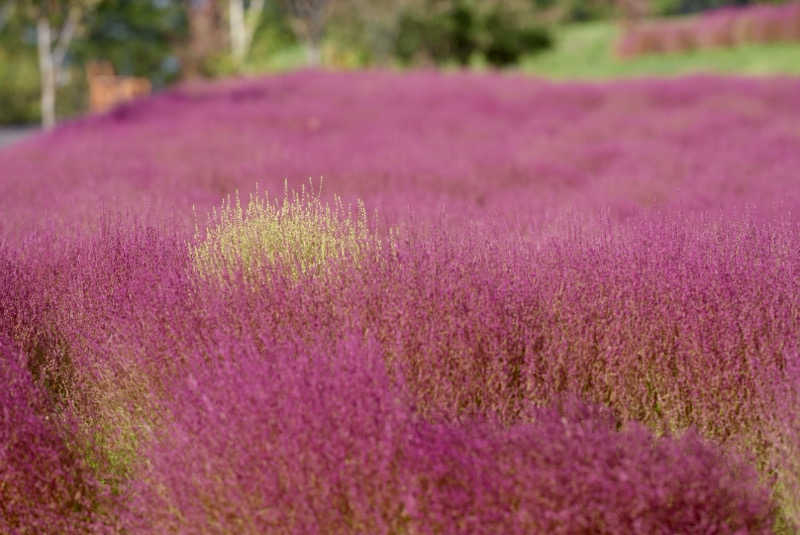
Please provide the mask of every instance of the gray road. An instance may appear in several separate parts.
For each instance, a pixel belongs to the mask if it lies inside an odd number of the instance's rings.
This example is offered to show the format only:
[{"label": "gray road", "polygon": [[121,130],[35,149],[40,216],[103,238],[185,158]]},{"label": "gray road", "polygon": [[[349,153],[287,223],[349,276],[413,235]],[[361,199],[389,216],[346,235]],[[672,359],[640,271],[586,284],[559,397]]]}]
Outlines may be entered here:
[{"label": "gray road", "polygon": [[4,148],[21,139],[36,132],[38,128],[32,127],[10,127],[0,126],[0,149]]}]

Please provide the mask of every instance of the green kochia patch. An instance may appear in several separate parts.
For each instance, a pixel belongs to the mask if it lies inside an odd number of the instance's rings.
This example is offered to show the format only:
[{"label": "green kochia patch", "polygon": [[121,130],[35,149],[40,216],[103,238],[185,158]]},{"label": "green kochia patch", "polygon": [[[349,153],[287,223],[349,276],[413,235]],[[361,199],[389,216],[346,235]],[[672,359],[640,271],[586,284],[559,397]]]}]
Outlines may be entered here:
[{"label": "green kochia patch", "polygon": [[255,194],[250,197],[247,208],[243,210],[238,196],[226,199],[219,210],[214,210],[205,231],[197,229],[194,242],[190,249],[195,271],[201,277],[223,279],[241,274],[246,281],[255,281],[266,268],[277,267],[293,279],[312,272],[317,273],[334,264],[346,260],[358,264],[369,254],[380,251],[381,241],[369,228],[367,214],[363,202],[359,201],[355,207],[346,204],[337,196],[330,204],[323,201],[319,192],[303,187],[300,192],[290,192],[286,187],[282,201],[271,200],[268,195]]}]

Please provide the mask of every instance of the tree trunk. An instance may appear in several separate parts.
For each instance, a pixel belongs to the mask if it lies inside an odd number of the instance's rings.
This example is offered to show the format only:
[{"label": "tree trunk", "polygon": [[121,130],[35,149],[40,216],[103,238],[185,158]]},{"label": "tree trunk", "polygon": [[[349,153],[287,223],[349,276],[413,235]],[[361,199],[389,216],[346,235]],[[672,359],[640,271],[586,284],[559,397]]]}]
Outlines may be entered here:
[{"label": "tree trunk", "polygon": [[309,14],[308,21],[308,65],[313,68],[318,67],[321,63],[321,46],[324,33],[326,1],[320,1],[314,5]]},{"label": "tree trunk", "polygon": [[314,68],[318,67],[321,62],[321,50],[320,43],[313,39],[309,39],[307,47],[307,58],[308,66]]},{"label": "tree trunk", "polygon": [[313,67],[319,66],[321,62],[321,44],[323,38],[329,0],[287,0],[290,11],[295,17],[295,24],[294,28],[296,33],[303,36],[306,40],[308,66]]},{"label": "tree trunk", "polygon": [[241,65],[244,61],[247,53],[247,29],[245,21],[245,11],[244,0],[229,0],[229,21],[232,55],[234,60],[237,65]]},{"label": "tree trunk", "polygon": [[252,0],[247,8],[243,0],[229,0],[229,27],[232,55],[237,67],[241,67],[244,63],[251,46],[252,41],[256,30],[259,24],[265,4],[265,0]]},{"label": "tree trunk", "polygon": [[54,127],[56,121],[55,112],[56,85],[57,77],[56,66],[51,48],[52,36],[50,23],[46,16],[40,16],[37,21],[37,42],[41,82],[41,115],[43,128],[50,129]]},{"label": "tree trunk", "polygon": [[184,0],[188,10],[189,39],[182,58],[184,78],[191,79],[210,75],[208,60],[225,45],[227,31],[224,26],[223,4],[214,0]]}]

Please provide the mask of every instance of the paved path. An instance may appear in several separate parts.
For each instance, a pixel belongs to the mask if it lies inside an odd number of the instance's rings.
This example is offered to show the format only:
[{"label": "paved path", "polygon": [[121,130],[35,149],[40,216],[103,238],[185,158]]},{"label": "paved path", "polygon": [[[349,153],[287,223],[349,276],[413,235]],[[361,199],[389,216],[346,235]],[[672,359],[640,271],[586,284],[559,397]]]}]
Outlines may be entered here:
[{"label": "paved path", "polygon": [[17,141],[36,132],[37,128],[28,126],[22,127],[10,127],[0,126],[0,149],[4,148]]}]

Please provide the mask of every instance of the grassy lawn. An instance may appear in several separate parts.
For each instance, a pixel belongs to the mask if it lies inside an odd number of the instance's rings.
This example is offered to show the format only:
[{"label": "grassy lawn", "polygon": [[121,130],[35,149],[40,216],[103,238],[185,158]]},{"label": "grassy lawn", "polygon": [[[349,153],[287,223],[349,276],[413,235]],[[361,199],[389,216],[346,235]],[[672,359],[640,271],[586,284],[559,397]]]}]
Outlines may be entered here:
[{"label": "grassy lawn", "polygon": [[[676,76],[706,73],[757,76],[784,75],[800,75],[800,43],[751,44],[730,49],[726,48],[700,50],[696,52],[652,55],[624,59],[617,56],[613,50],[620,30],[613,20],[565,25],[554,29],[555,45],[551,50],[525,58],[518,67],[522,72],[542,77],[558,79],[584,79],[588,80],[656,76]],[[268,72],[282,72],[306,67],[306,51],[302,45],[295,45],[276,52],[269,46],[256,42],[245,71],[252,75]],[[479,71],[485,68],[485,61],[474,61],[472,68]],[[458,65],[444,65],[443,70],[460,70]]]},{"label": "grassy lawn", "polygon": [[619,29],[616,24],[608,22],[597,22],[564,26],[555,31],[556,43],[552,50],[526,59],[521,66],[523,71],[541,76],[563,79],[598,79],[620,77],[661,76],[674,76],[701,73],[722,73],[746,75],[800,75],[800,43],[763,44],[743,46],[732,49],[709,49],[686,54],[653,55],[630,59],[622,59],[615,56],[614,46]]}]

